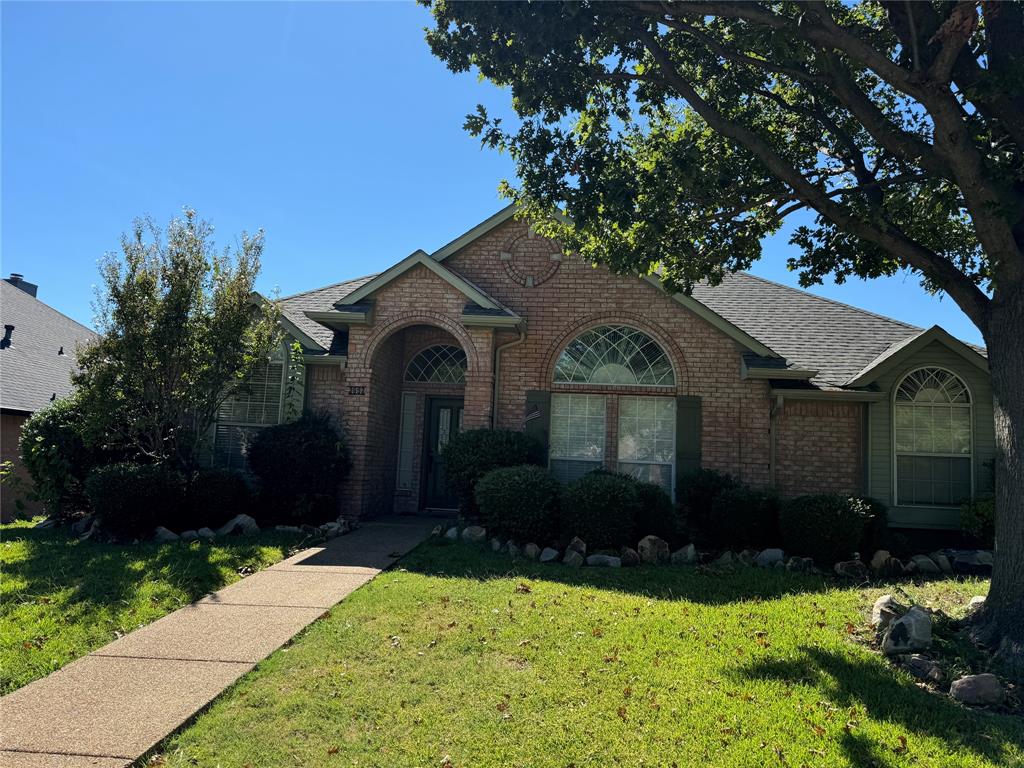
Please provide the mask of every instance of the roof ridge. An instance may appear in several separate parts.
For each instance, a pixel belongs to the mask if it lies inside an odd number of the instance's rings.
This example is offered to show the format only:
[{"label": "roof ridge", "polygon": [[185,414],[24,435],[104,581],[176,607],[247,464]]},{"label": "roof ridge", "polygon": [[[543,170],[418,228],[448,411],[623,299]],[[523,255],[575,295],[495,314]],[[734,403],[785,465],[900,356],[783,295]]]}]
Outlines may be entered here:
[{"label": "roof ridge", "polygon": [[20,293],[38,303],[67,320],[95,336],[100,336],[98,332],[71,317],[58,309],[27,292],[10,283],[5,278],[1,282],[8,285],[11,289],[19,291]]},{"label": "roof ridge", "polygon": [[733,274],[740,274],[758,281],[827,303],[855,311],[865,315],[897,324],[911,330],[922,331],[927,330],[918,326],[850,304],[815,294],[804,288],[797,288],[741,270]]},{"label": "roof ridge", "polygon": [[332,288],[338,287],[345,284],[365,279],[372,279],[381,273],[373,273],[359,277],[340,281],[335,283],[326,285],[278,298],[278,301],[285,301]]}]

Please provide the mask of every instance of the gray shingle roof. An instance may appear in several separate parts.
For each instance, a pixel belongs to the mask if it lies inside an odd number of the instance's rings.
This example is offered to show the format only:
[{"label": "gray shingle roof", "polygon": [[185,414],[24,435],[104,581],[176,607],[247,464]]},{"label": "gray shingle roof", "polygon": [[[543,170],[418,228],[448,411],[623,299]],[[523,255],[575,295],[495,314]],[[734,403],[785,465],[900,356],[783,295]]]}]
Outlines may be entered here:
[{"label": "gray shingle roof", "polygon": [[77,347],[97,337],[94,332],[6,281],[0,279],[0,318],[4,325],[14,325],[10,346],[0,350],[0,408],[33,412],[47,405],[51,400],[69,394],[72,388],[70,376],[77,366],[76,353]]},{"label": "gray shingle roof", "polygon": [[819,371],[813,382],[821,386],[841,386],[891,346],[921,332],[918,327],[742,272],[728,275],[719,286],[700,284],[694,287],[693,297],[797,366]]},{"label": "gray shingle roof", "polygon": [[304,313],[308,311],[327,311],[333,309],[335,303],[377,276],[376,273],[362,277],[337,283],[320,288],[285,297],[280,300],[281,309],[286,318],[315,341],[325,350],[330,349],[334,338],[334,331],[306,317]]}]

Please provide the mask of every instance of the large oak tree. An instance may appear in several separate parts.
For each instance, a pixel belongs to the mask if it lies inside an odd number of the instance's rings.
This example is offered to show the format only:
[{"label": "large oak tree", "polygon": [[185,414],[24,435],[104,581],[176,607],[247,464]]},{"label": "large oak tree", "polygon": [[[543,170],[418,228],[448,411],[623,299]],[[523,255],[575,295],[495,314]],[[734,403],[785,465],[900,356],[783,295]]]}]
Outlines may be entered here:
[{"label": "large oak tree", "polygon": [[[503,186],[541,230],[584,256],[624,273],[660,272],[669,288],[688,290],[694,282],[748,267],[761,255],[760,242],[797,210],[811,214],[792,236],[800,254],[789,261],[806,286],[826,278],[879,277],[910,269],[927,290],[949,295],[979,328],[987,344],[995,402],[997,553],[989,597],[975,627],[976,637],[1018,662],[1024,653],[1024,172],[1024,6],[1009,2],[655,2],[493,3],[427,1],[436,23],[426,34],[432,52],[456,72],[477,69],[485,79],[510,90],[517,121],[510,127],[478,106],[466,127],[486,144],[512,154],[520,184]],[[568,218],[550,216],[557,206]]]}]

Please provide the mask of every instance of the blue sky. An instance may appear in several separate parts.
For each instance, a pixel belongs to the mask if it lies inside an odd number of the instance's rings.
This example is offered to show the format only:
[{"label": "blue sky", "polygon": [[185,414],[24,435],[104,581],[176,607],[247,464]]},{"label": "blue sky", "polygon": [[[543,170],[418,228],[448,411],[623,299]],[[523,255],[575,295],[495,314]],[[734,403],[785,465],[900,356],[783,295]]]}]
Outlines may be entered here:
[{"label": "blue sky", "polygon": [[[187,204],[215,224],[218,244],[230,243],[242,229],[267,231],[261,291],[279,290],[284,295],[384,269],[417,248],[434,250],[504,206],[495,189],[513,171],[508,158],[482,149],[461,128],[463,118],[479,101],[495,112],[508,111],[508,95],[470,75],[455,76],[430,54],[422,38],[428,11],[409,3],[2,3],[2,219],[0,223],[0,268],[40,284],[40,298],[88,325],[98,257],[118,247],[119,237],[137,215],[149,214],[162,226]],[[980,342],[980,335],[951,300],[928,296],[910,275],[890,279],[814,288],[816,293],[926,327],[937,323],[964,340]],[[796,286],[784,263],[792,248],[782,233],[766,242],[764,256],[754,273]]]}]

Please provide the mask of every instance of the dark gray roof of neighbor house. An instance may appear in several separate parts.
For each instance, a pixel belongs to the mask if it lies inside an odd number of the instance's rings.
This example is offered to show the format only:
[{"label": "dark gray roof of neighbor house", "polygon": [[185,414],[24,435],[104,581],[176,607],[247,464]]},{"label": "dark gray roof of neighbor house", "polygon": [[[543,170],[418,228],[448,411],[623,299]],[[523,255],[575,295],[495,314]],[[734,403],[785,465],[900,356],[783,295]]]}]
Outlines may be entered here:
[{"label": "dark gray roof of neighbor house", "polygon": [[921,332],[921,328],[745,273],[728,274],[718,286],[702,283],[694,287],[692,296],[710,309],[775,351],[797,367],[819,371],[812,381],[819,386],[834,387],[843,385],[890,347]]},{"label": "dark gray roof of neighbor house", "polygon": [[289,321],[326,350],[331,348],[335,335],[333,330],[305,316],[305,311],[328,311],[334,308],[335,303],[377,276],[376,273],[362,277],[337,283],[320,288],[285,297],[280,300],[281,311]]},{"label": "dark gray roof of neighbor house", "polygon": [[0,349],[0,408],[20,411],[33,412],[70,393],[72,388],[70,376],[77,367],[77,347],[96,338],[96,334],[90,329],[66,316],[19,288],[4,280],[0,280],[0,319],[4,326],[14,325],[9,344]]}]

